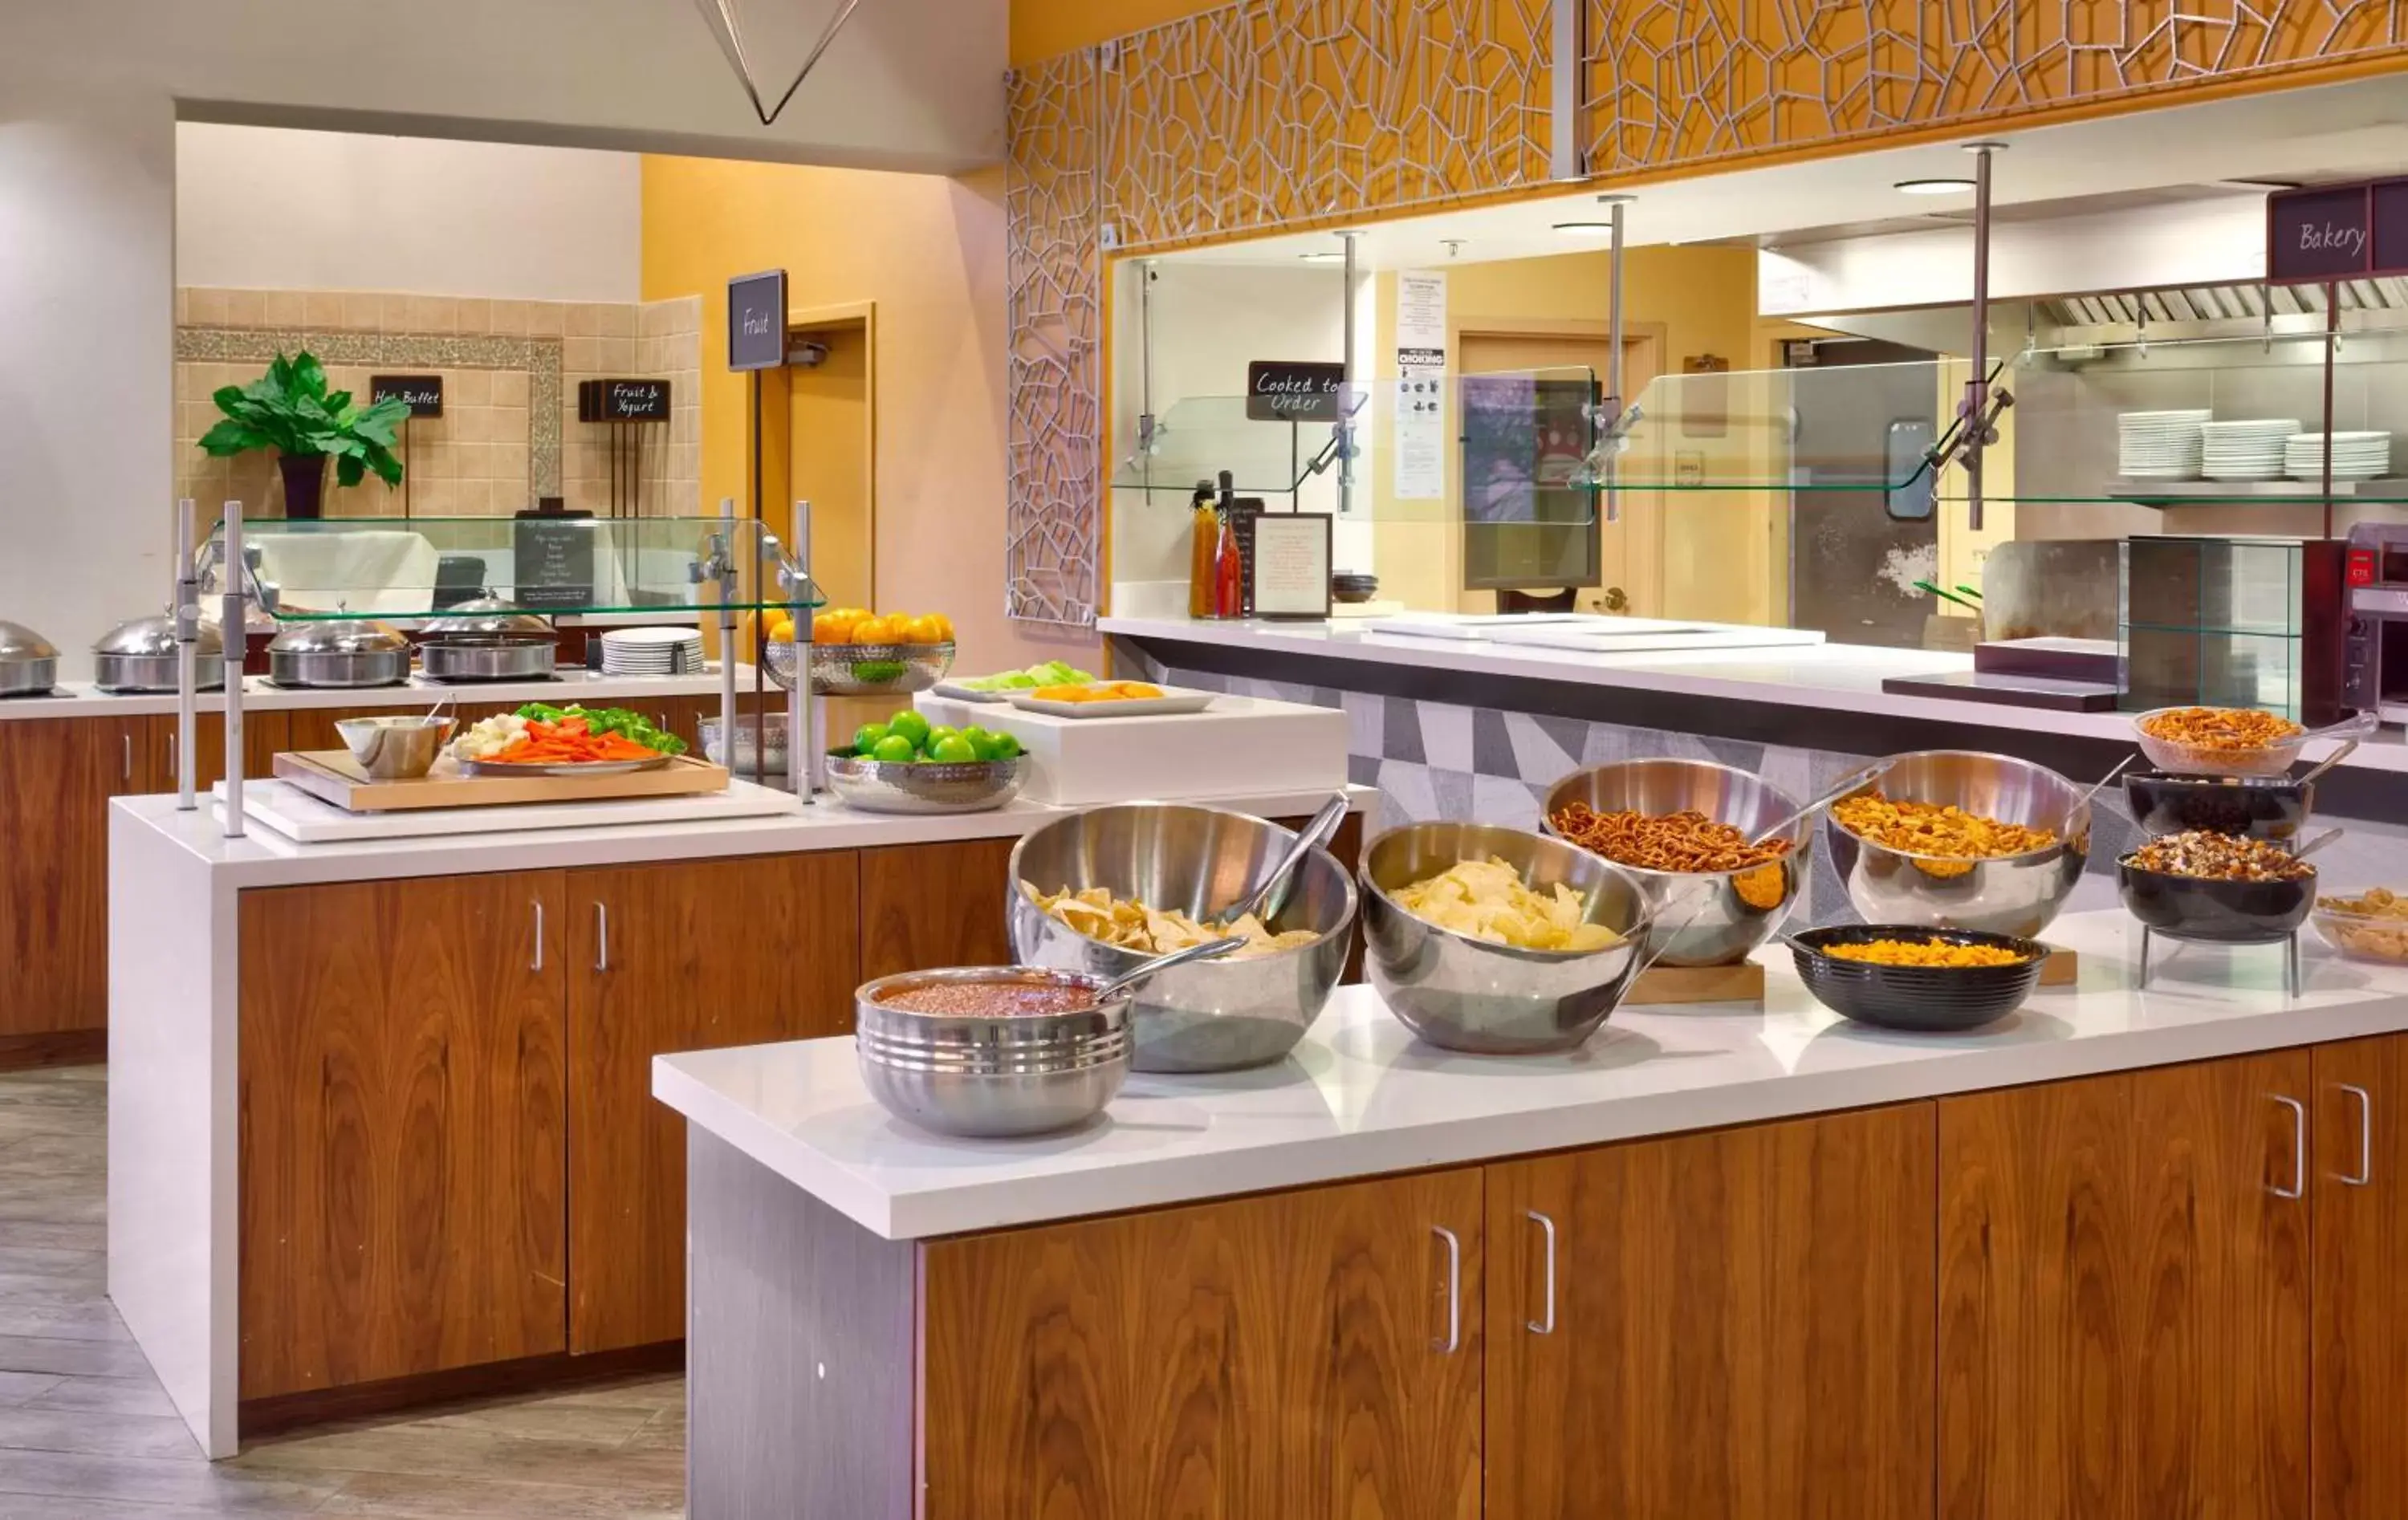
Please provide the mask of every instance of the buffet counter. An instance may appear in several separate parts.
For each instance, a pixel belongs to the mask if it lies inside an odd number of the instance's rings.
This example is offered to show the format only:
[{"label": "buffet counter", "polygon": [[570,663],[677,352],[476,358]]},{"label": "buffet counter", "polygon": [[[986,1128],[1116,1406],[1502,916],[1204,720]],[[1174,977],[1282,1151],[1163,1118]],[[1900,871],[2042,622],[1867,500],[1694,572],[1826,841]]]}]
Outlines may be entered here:
[{"label": "buffet counter", "polygon": [[[295,689],[280,686],[262,676],[245,677],[242,695],[245,713],[335,709],[358,710],[426,706],[444,697],[480,708],[536,701],[639,705],[653,697],[716,696],[721,689],[716,669],[680,676],[624,676],[577,668],[560,670],[553,679],[498,682],[446,683],[414,676],[401,685],[362,688]],[[179,710],[176,693],[108,693],[86,681],[62,681],[51,695],[0,698],[0,721],[54,718],[173,715]],[[222,691],[201,691],[195,699],[198,711],[216,713],[224,710]],[[753,679],[751,666],[738,667],[739,693],[750,698]]]},{"label": "buffet counter", "polygon": [[[207,808],[183,813],[170,796],[137,796],[108,805],[107,989],[110,1077],[108,1280],[111,1298],[205,1452],[230,1455],[241,1434],[303,1422],[374,1398],[392,1403],[676,1364],[684,1324],[682,1127],[648,1095],[655,1054],[846,1033],[858,983],[897,970],[1010,961],[999,902],[1012,844],[1065,810],[1023,802],[987,812],[925,817],[861,813],[833,800],[765,817],[298,845],[258,831],[228,840]],[[1297,820],[1327,798],[1325,791],[1211,799],[1244,812]],[[1357,817],[1332,846],[1348,858],[1360,843]]]},{"label": "buffet counter", "polygon": [[2182,1445],[2165,1513],[2305,1481],[2314,1291],[2316,1441],[2388,1439],[2350,1380],[2395,1353],[2384,1286],[2393,1235],[2344,1235],[2408,1185],[2408,971],[2315,954],[2294,998],[2273,954],[2186,947],[2136,989],[2137,925],[2122,913],[2077,913],[2051,926],[2083,974],[1977,1033],[1910,1036],[1842,1023],[1811,1001],[1775,946],[1762,1007],[1627,1008],[1572,1054],[1509,1059],[1451,1054],[1414,1041],[1368,986],[1342,987],[1289,1060],[1221,1077],[1133,1076],[1106,1117],[1066,1134],[1020,1142],[949,1140],[908,1128],[873,1103],[841,1039],[668,1055],[652,1063],[653,1093],[688,1121],[691,1198],[689,1507],[697,1517],[782,1512],[959,1519],[1054,1506],[1082,1514],[1141,1513],[1169,1471],[1202,1493],[1296,1494],[1342,1453],[1342,1492],[1392,1514],[1671,1513],[1708,1494],[1780,1494],[1837,1513],[1924,1513],[1937,1490],[1964,1513],[2075,1513],[2089,1484],[2128,1482],[2132,1439]]}]

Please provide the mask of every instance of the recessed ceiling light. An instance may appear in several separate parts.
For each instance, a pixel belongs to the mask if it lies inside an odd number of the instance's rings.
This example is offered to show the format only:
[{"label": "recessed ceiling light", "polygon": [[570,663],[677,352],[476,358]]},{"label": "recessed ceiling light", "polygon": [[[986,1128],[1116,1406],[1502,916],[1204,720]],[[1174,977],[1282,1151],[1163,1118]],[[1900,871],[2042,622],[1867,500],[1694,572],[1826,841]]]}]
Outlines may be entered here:
[{"label": "recessed ceiling light", "polygon": [[1561,235],[1572,237],[1607,236],[1612,232],[1612,224],[1609,222],[1586,221],[1575,221],[1553,223],[1553,230]]},{"label": "recessed ceiling light", "polygon": [[1307,262],[1340,262],[1345,256],[1342,251],[1326,251],[1301,253],[1297,256],[1301,260]]},{"label": "recessed ceiling light", "polygon": [[1936,195],[1971,193],[1977,188],[1974,179],[1960,178],[1932,178],[1910,179],[1896,182],[1893,188],[1901,193],[1912,194]]}]

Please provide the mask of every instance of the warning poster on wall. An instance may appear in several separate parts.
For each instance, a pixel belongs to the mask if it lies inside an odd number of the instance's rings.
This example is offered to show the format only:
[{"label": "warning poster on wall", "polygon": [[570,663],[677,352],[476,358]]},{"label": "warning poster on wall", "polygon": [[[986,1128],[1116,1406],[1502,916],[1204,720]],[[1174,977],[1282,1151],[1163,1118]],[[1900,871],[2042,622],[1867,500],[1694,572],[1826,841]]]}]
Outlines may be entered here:
[{"label": "warning poster on wall", "polygon": [[1447,406],[1445,394],[1446,340],[1446,276],[1438,271],[1401,271],[1396,279],[1396,368],[1398,391],[1393,413],[1393,492],[1398,500],[1436,500],[1443,495]]}]

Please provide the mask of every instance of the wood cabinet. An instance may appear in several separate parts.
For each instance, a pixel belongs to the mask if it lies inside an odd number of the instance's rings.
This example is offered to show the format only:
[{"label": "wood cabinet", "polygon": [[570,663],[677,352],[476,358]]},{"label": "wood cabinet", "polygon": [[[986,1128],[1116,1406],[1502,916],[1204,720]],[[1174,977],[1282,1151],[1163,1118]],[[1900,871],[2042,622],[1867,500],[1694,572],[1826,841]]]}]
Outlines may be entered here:
[{"label": "wood cabinet", "polygon": [[929,1243],[922,1255],[924,1512],[929,1520],[1043,1514],[1050,1520],[1150,1520],[1208,1515],[1309,1520],[1468,1520],[1482,1513],[1482,1171],[1464,1169]]},{"label": "wood cabinet", "polygon": [[252,1399],[558,1352],[566,1346],[565,1203],[563,880],[555,871],[250,890],[239,904],[239,1270],[241,1398]]},{"label": "wood cabinet", "polygon": [[128,715],[58,719],[13,719],[0,724],[0,1067],[45,1057],[44,1050],[64,1049],[56,1037],[105,1028],[107,1009],[107,841],[108,799],[137,790],[142,777],[147,719]]},{"label": "wood cabinet", "polygon": [[682,1120],[651,1097],[651,1061],[655,1054],[848,1033],[859,956],[859,862],[852,852],[824,852],[572,871],[567,880],[570,1339],[570,1350],[584,1353],[678,1339],[684,1326],[684,1139]]},{"label": "wood cabinet", "polygon": [[1014,958],[1006,915],[1009,862],[1017,839],[1008,838],[864,851],[861,854],[860,974],[865,981],[902,972],[942,967],[1010,964]]},{"label": "wood cabinet", "polygon": [[[290,713],[284,710],[246,710],[243,715],[245,779],[263,780],[273,776],[273,755],[293,749]],[[172,793],[178,789],[178,717],[172,714],[145,719],[144,751],[138,769],[139,790],[148,793]],[[224,778],[224,720],[222,712],[202,712],[195,715],[197,765],[195,788],[205,791]]]},{"label": "wood cabinet", "polygon": [[2401,1412],[2408,1404],[2408,1281],[2399,1265],[2408,1257],[2408,1036],[2395,1035],[2319,1046],[2313,1053],[2314,1171],[2313,1513],[2316,1520],[2388,1520],[2408,1513],[2408,1445],[2400,1429]]},{"label": "wood cabinet", "polygon": [[2114,1520],[2224,1516],[2283,1520],[2308,1513],[2310,1427],[2310,1052],[2296,1050],[1950,1098],[1940,1104],[1939,1350],[1940,1513],[1950,1520],[2022,1520],[2045,1514]]},{"label": "wood cabinet", "polygon": [[1932,1503],[1935,1111],[1920,1103],[1550,1155],[1487,1168],[1487,1514],[1523,1520],[1657,1520],[1929,1516]]}]

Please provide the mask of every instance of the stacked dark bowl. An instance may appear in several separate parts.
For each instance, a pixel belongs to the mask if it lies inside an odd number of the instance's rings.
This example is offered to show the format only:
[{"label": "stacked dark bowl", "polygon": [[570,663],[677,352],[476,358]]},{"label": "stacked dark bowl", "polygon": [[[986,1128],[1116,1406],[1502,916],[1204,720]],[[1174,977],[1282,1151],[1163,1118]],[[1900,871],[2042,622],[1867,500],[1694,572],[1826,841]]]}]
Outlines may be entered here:
[{"label": "stacked dark bowl", "polygon": [[[2119,892],[2126,908],[2153,932],[2178,939],[2228,944],[2277,943],[2289,938],[2308,918],[2315,901],[2317,880],[2314,874],[2291,881],[2240,881],[2145,869],[2133,864],[2133,852],[2118,861]],[[2213,833],[2295,847],[2314,809],[2315,786],[2291,777],[2223,776],[2145,770],[2127,775],[2124,785],[2133,817],[2150,839],[2185,832]]]},{"label": "stacked dark bowl", "polygon": [[[1849,1019],[1881,1027],[1915,1032],[1960,1032],[1992,1023],[2024,1003],[2037,984],[2049,948],[2028,938],[1983,931],[1892,925],[1841,925],[1803,931],[1787,937],[1800,979],[1815,998]],[[1899,966],[1840,958],[1826,953],[1833,946],[1869,943],[1884,939],[1920,940],[2005,949],[2025,957],[2008,965],[1949,968]]]}]

